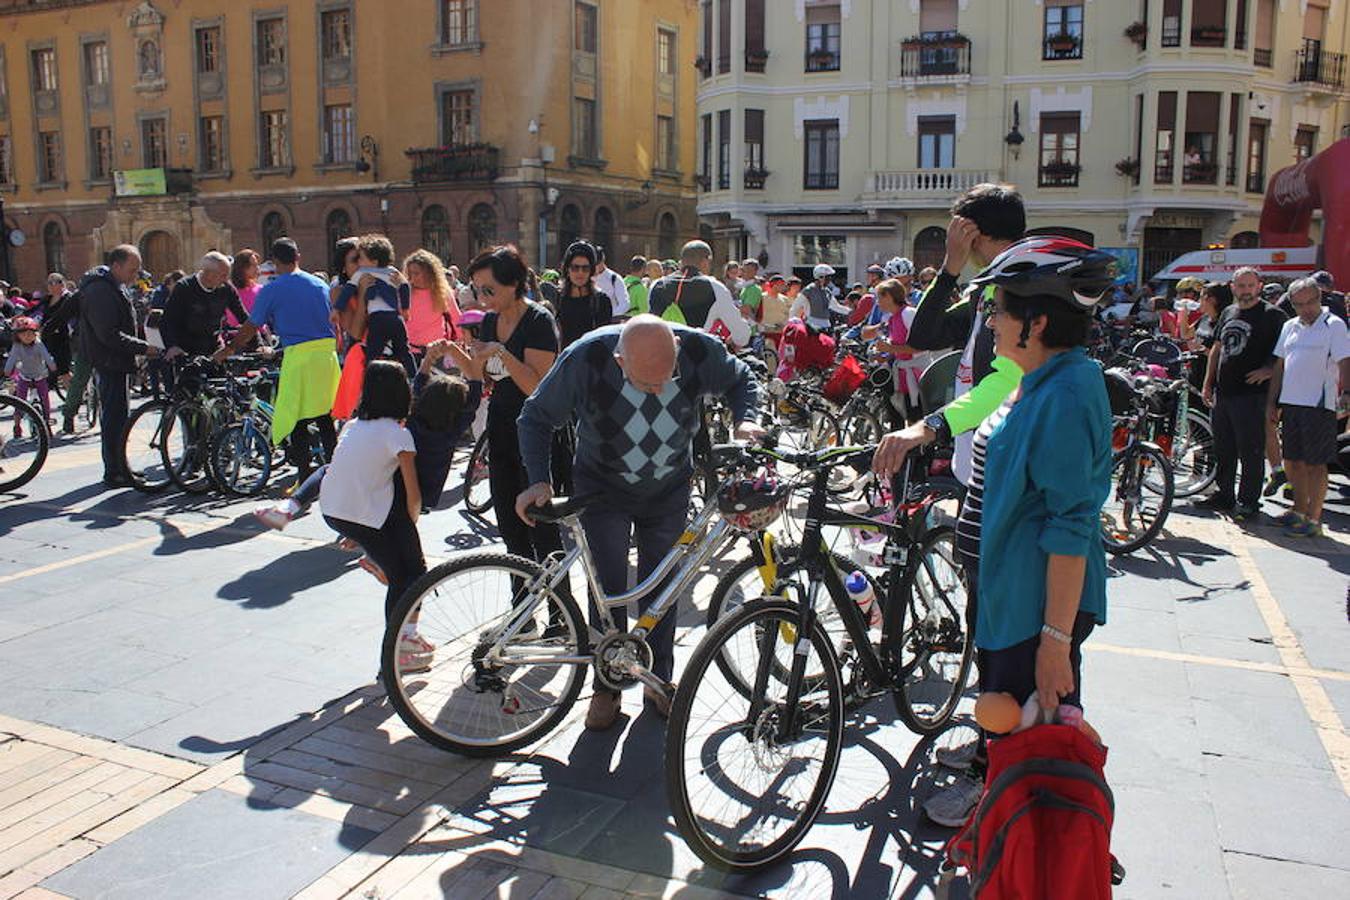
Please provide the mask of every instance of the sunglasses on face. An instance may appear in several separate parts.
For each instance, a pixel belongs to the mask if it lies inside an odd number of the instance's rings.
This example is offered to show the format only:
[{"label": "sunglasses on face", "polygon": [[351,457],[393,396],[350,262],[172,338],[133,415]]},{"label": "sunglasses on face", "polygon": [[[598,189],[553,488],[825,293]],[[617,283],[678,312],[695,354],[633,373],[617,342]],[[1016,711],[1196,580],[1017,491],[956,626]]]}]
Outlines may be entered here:
[{"label": "sunglasses on face", "polygon": [[979,312],[983,315],[986,320],[991,319],[999,314],[1000,310],[994,297],[984,297],[979,304]]},{"label": "sunglasses on face", "polygon": [[472,285],[473,292],[476,297],[480,296],[490,298],[494,298],[496,293],[495,288],[489,285]]},{"label": "sunglasses on face", "polygon": [[591,271],[593,267],[590,264],[584,263],[572,264],[569,267],[569,271],[574,272],[587,272]]}]

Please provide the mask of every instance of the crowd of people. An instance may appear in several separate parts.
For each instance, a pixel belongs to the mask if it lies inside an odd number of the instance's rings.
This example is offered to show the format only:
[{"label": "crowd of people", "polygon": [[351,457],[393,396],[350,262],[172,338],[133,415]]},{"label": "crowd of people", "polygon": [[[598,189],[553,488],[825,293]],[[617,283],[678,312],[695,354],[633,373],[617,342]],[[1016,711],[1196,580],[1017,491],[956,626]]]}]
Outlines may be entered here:
[{"label": "crowd of people", "polygon": [[[1182,281],[1170,297],[1150,284],[1134,296],[1118,284],[1111,256],[1062,237],[1028,237],[1022,198],[1006,185],[980,185],[956,200],[942,266],[920,269],[899,255],[867,266],[863,283],[840,285],[830,264],[815,264],[809,282],[751,259],[726,264],[715,278],[710,245],[690,240],[676,260],[629,259],[625,275],[610,269],[604,249],[581,239],[564,248],[559,268],[539,271],[511,244],[487,249],[461,270],[418,248],[398,262],[390,239],[376,234],[342,239],[315,268],[288,237],[259,252],[206,253],[193,273],[174,272],[151,291],[135,246],[118,246],[74,287],[52,274],[46,294],[15,315],[5,371],[44,404],[51,378],[69,379],[61,425],[68,433],[90,374],[99,381],[105,485],[127,485],[118,452],[133,376],[171,385],[177,361],[275,346],[282,354],[271,439],[314,431],[324,452],[319,468],[306,441],[290,442],[297,481],[288,497],[257,512],[269,527],[284,527],[316,500],[327,525],[364,554],[362,565],[384,584],[387,611],[426,570],[416,524],[446,488],[451,456],[477,418],[487,437],[491,493],[498,531],[507,551],[539,562],[563,546],[558,527],[532,514],[557,493],[574,491],[599,498],[581,517],[604,590],[618,594],[628,586],[628,548],[636,547],[639,580],[653,570],[683,532],[702,399],[719,397],[731,412],[739,439],[760,439],[760,383],[738,351],[764,353],[788,380],[809,364],[809,340],[831,333],[893,367],[894,404],[907,424],[882,438],[873,465],[881,477],[896,473],[910,449],[937,441],[954,443],[953,470],[966,489],[956,540],[967,580],[981,692],[1007,693],[1020,705],[1034,697],[1045,710],[1079,706],[1081,644],[1106,618],[1106,572],[1099,517],[1111,480],[1111,410],[1089,343],[1141,329],[1202,354],[1196,383],[1212,408],[1218,469],[1215,493],[1200,504],[1252,524],[1262,501],[1289,482],[1294,504],[1278,518],[1290,535],[1317,535],[1350,387],[1350,349],[1343,298],[1325,272],[1284,286],[1264,285],[1255,269],[1239,269],[1229,283]],[[984,737],[968,747],[944,749],[938,761],[969,773],[924,805],[932,820],[959,826],[981,798]],[[959,349],[954,401],[938,411],[922,409],[918,378],[937,354]],[[674,676],[672,615],[651,636],[655,673],[669,689],[646,688],[646,702],[668,713]],[[410,623],[399,638],[404,671],[430,667],[435,650]],[[585,721],[594,730],[615,724],[621,696],[598,686]]]}]

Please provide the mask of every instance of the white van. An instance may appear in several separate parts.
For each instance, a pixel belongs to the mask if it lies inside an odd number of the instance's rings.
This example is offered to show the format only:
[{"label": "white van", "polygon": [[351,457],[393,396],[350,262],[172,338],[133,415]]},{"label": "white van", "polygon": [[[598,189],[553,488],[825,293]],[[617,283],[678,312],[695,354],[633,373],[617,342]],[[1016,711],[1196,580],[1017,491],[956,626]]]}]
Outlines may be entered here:
[{"label": "white van", "polygon": [[1196,251],[1184,254],[1153,276],[1152,281],[1176,281],[1187,276],[1207,281],[1229,282],[1237,269],[1249,266],[1255,268],[1265,280],[1287,282],[1310,275],[1318,269],[1317,258],[1318,247],[1296,248],[1222,249]]}]

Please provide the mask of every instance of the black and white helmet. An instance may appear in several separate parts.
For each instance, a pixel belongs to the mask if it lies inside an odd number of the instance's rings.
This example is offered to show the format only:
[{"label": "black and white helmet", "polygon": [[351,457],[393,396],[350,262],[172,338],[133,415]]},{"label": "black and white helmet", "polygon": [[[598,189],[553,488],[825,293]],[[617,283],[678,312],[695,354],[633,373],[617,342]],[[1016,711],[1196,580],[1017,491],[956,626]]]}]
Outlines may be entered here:
[{"label": "black and white helmet", "polygon": [[896,256],[887,261],[883,266],[884,276],[889,279],[905,276],[912,276],[915,270],[913,262],[907,258]]},{"label": "black and white helmet", "polygon": [[1011,246],[997,257],[971,281],[972,288],[979,289],[989,285],[1001,286],[1005,291],[1024,297],[1047,296],[1058,298],[1079,312],[1089,313],[1105,298],[1115,279],[1117,262],[1112,255],[1066,238],[1046,236],[1026,239]]}]

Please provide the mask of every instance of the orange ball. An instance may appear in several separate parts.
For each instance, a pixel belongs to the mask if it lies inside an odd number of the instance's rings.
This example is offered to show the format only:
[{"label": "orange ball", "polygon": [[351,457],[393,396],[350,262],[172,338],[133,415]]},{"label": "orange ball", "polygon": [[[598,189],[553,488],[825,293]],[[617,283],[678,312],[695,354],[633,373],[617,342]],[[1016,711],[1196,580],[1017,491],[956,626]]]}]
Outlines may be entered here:
[{"label": "orange ball", "polygon": [[976,701],[974,713],[977,722],[985,730],[994,734],[1005,734],[1014,731],[1021,723],[1022,710],[1012,695],[1005,692],[981,693]]}]

